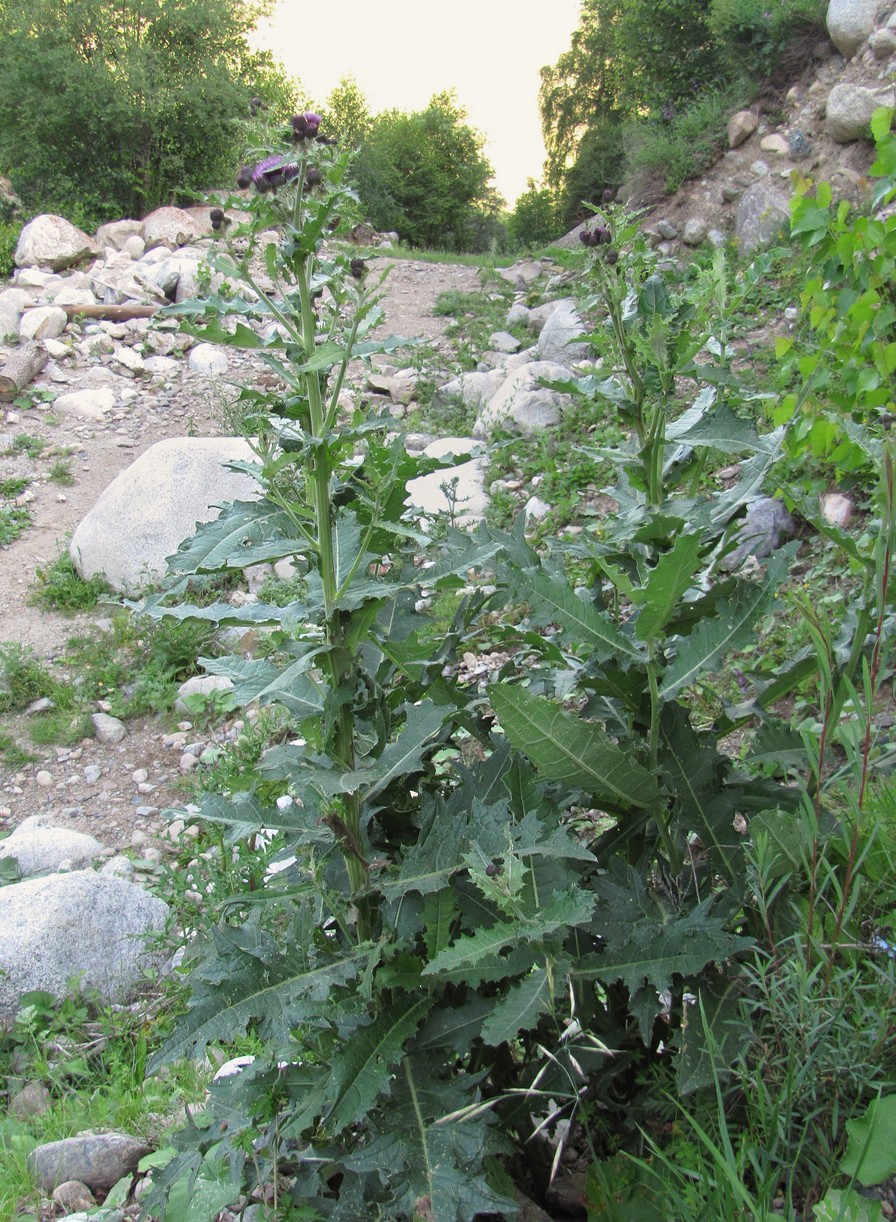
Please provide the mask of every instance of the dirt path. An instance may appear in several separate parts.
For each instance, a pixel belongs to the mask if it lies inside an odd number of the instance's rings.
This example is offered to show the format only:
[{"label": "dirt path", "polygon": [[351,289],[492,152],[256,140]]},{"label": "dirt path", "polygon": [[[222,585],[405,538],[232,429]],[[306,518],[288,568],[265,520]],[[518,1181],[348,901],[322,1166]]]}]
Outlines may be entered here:
[{"label": "dirt path", "polygon": [[[67,640],[107,613],[103,608],[71,617],[49,612],[30,603],[37,571],[51,565],[62,553],[72,532],[114,477],[150,446],[163,439],[187,435],[219,435],[226,431],[222,417],[223,386],[189,371],[183,359],[169,380],[133,379],[134,395],[127,407],[97,423],[61,416],[37,395],[31,405],[0,412],[0,480],[21,477],[31,480],[26,494],[33,522],[16,541],[0,549],[0,644],[17,643],[30,647],[38,657],[52,660],[63,652]],[[194,755],[206,742],[183,722],[178,733],[156,718],[129,723],[127,736],[117,745],[104,745],[91,738],[75,746],[31,748],[39,758],[15,769],[0,764],[0,831],[14,827],[29,815],[42,814],[52,823],[92,833],[112,850],[150,846],[167,825],[160,811],[190,800],[183,760],[188,747]],[[432,314],[433,302],[445,290],[475,291],[481,284],[474,268],[382,259],[374,262],[373,271],[390,266],[384,286],[384,333],[419,339],[449,357],[451,345],[443,337],[448,320]],[[63,393],[90,384],[96,366],[51,363],[30,389]],[[229,353],[235,380],[252,382],[259,367],[250,356]],[[26,744],[24,718],[0,719],[0,729]],[[49,476],[59,459],[68,466],[74,483],[63,487]],[[44,443],[40,455],[9,451],[24,434],[32,450]]]}]

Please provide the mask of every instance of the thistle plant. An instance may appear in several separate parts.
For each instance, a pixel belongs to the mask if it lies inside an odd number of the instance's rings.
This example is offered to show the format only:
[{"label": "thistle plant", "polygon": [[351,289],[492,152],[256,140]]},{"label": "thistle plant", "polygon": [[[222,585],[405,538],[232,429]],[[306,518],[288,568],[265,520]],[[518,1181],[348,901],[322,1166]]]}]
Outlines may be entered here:
[{"label": "thistle plant", "polygon": [[[159,1173],[148,1207],[175,1215],[186,1199],[209,1211],[262,1196],[284,1217],[288,1200],[334,1218],[423,1216],[451,1222],[516,1209],[495,1159],[527,1125],[525,1100],[547,1052],[574,1109],[588,1069],[606,1054],[583,1029],[569,1026],[570,931],[586,927],[593,901],[584,882],[591,857],[566,825],[561,811],[495,734],[480,691],[457,681],[456,653],[483,598],[465,583],[513,541],[447,528],[436,543],[422,535],[405,507],[408,480],[441,465],[407,452],[391,418],[381,419],[347,396],[349,365],[400,343],[372,334],[381,319],[373,273],[338,241],[353,217],[347,155],[322,141],[315,115],[295,118],[283,151],[267,152],[239,174],[251,194],[228,202],[249,213],[248,223],[221,227],[221,253],[212,262],[241,291],[173,307],[193,335],[254,350],[280,380],[277,393],[242,389],[260,422],[254,461],[243,465],[260,481],[261,499],[227,506],[171,559],[168,586],[145,605],[153,616],[267,627],[272,647],[265,657],[202,659],[206,671],[231,677],[237,705],[277,706],[280,732],[251,771],[232,772],[228,792],[202,795],[200,820],[221,828],[223,846],[246,857],[263,834],[275,861],[262,887],[222,899],[217,926],[195,942],[189,958],[190,1003],[157,1064],[250,1034],[258,1054],[252,1068],[214,1084],[205,1116],[173,1139],[179,1154]],[[218,603],[202,608],[176,601],[194,578],[286,558],[295,565],[297,595],[290,605]],[[428,590],[453,589],[461,595],[448,631],[429,629],[420,577]]]}]

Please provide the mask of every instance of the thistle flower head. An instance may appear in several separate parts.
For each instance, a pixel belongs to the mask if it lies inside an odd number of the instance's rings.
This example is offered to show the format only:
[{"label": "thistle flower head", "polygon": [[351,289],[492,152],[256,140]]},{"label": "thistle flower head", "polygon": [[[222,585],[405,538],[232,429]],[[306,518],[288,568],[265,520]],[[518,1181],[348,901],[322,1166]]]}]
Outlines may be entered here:
[{"label": "thistle flower head", "polygon": [[246,189],[252,185],[253,179],[253,168],[250,166],[243,166],[240,170],[237,176],[237,184],[240,189]]},{"label": "thistle flower head", "polygon": [[299,174],[298,166],[293,163],[285,163],[283,156],[274,154],[265,158],[251,170],[251,182],[259,193],[264,193],[270,190],[274,190],[285,183],[295,178]]},{"label": "thistle flower head", "polygon": [[226,220],[225,214],[221,208],[216,207],[211,209],[209,215],[210,222],[213,230],[218,231],[222,228]]},{"label": "thistle flower head", "polygon": [[292,117],[291,123],[294,140],[299,141],[306,139],[312,139],[317,136],[322,120],[321,116],[314,112],[303,112]]},{"label": "thistle flower head", "polygon": [[305,184],[306,188],[310,189],[319,185],[322,181],[322,174],[319,168],[311,166],[306,170],[305,179]]}]

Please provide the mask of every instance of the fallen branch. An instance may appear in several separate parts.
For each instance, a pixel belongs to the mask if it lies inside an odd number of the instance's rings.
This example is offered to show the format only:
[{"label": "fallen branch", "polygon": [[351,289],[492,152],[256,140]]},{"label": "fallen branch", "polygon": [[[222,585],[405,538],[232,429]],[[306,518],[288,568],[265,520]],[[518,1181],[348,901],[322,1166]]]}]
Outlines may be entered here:
[{"label": "fallen branch", "polygon": [[10,401],[40,373],[48,362],[48,356],[40,344],[29,341],[12,350],[0,372],[0,401]]},{"label": "fallen branch", "polygon": [[[164,307],[156,305],[128,303],[126,304],[107,304],[85,305],[69,304],[56,306],[65,312],[68,318],[79,317],[94,318],[112,321],[126,321],[130,319],[151,317]],[[47,303],[27,303],[24,308],[28,310],[42,307]]]}]

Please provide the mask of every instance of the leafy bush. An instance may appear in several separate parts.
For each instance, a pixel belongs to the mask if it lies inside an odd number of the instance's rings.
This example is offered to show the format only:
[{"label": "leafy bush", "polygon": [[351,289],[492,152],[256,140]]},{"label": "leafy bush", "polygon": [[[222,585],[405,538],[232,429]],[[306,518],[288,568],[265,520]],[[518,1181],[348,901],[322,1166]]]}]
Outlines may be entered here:
[{"label": "leafy bush", "polygon": [[826,35],[827,0],[776,0],[775,4],[762,0],[710,0],[706,21],[725,67],[735,74],[741,73],[746,65],[755,77],[771,74],[794,39],[807,34],[817,39]]},{"label": "leafy bush", "polygon": [[549,187],[540,187],[529,178],[526,191],[520,195],[507,222],[508,236],[512,247],[516,249],[529,249],[545,245],[562,233],[562,222],[559,217],[556,196]]},{"label": "leafy bush", "polygon": [[14,254],[21,229],[21,224],[0,221],[0,278],[6,280],[10,278],[15,270],[14,259]]},{"label": "leafy bush", "polygon": [[625,145],[625,181],[622,192],[636,199],[644,196],[645,184],[657,183],[665,193],[673,193],[686,181],[697,177],[713,164],[727,147],[727,123],[732,111],[744,105],[752,96],[749,84],[742,79],[726,87],[707,90],[685,108],[672,114],[667,120],[633,121],[625,125],[623,138]]},{"label": "leafy bush", "polygon": [[374,119],[360,147],[354,173],[367,220],[378,230],[397,232],[408,245],[462,250],[471,249],[478,218],[488,199],[487,186],[492,170],[482,151],[484,138],[467,124],[466,115],[452,94],[445,93],[434,96],[426,110],[418,112],[385,111]]},{"label": "leafy bush", "polygon": [[[90,229],[100,221],[123,215],[141,216],[161,202],[207,189],[231,170],[241,139],[241,127],[252,94],[266,95],[269,102],[282,101],[286,84],[266,58],[251,51],[247,39],[260,9],[254,0],[185,0],[175,6],[162,0],[129,0],[111,7],[98,0],[60,6],[51,0],[32,0],[28,5],[2,0],[0,7],[0,159],[25,205],[33,211],[56,211]],[[60,88],[48,91],[47,79],[59,82]]]},{"label": "leafy bush", "polygon": [[[774,409],[775,423],[789,422],[788,448],[796,461],[808,455],[836,474],[873,470],[878,458],[879,442],[889,429],[896,414],[892,379],[896,366],[896,302],[892,288],[896,256],[896,217],[885,206],[896,196],[896,137],[891,130],[894,111],[883,107],[875,113],[872,124],[878,155],[869,175],[876,181],[867,209],[852,208],[847,202],[834,203],[830,186],[802,179],[791,202],[791,235],[805,253],[806,263],[801,301],[802,325],[797,337],[781,336],[776,344],[786,381],[796,376],[811,383],[811,394],[800,399],[793,392],[783,397]],[[859,424],[870,426],[870,433],[856,428]]]}]

